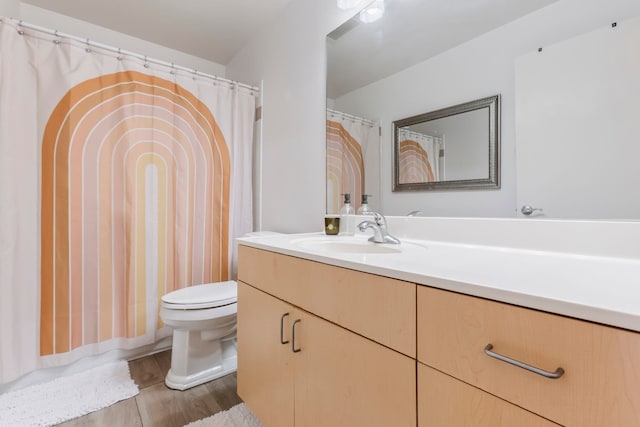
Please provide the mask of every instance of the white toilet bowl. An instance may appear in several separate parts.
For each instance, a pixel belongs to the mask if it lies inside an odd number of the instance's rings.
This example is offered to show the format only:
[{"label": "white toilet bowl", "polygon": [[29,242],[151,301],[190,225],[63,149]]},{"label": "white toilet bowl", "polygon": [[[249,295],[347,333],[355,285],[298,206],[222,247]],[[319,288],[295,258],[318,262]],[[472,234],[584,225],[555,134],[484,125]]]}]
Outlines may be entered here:
[{"label": "white toilet bowl", "polygon": [[165,379],[166,386],[175,389],[184,390],[237,371],[236,319],[237,307],[237,285],[235,281],[216,283],[192,286],[169,293],[162,297],[160,316],[163,322],[173,329],[173,337],[171,367]]}]

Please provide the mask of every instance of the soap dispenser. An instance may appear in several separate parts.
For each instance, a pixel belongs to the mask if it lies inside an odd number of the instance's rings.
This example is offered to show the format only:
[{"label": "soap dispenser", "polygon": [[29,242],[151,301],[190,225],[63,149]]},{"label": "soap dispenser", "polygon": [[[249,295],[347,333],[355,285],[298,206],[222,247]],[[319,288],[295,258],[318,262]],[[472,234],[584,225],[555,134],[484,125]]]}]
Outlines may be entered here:
[{"label": "soap dispenser", "polygon": [[340,235],[355,235],[355,209],[351,206],[350,193],[344,193],[344,203],[340,211]]},{"label": "soap dispenser", "polygon": [[373,196],[366,194],[362,194],[362,198],[361,205],[358,209],[357,214],[360,215],[374,215],[373,211],[369,208],[368,203],[368,197],[373,197]]}]

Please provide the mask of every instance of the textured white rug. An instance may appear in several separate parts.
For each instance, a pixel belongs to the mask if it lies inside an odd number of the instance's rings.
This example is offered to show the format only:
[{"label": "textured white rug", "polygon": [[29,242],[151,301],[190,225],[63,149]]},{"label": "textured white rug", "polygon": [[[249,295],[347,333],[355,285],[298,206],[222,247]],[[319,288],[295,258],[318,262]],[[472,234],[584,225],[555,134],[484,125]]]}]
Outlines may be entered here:
[{"label": "textured white rug", "polygon": [[127,361],[118,361],[75,374],[59,378],[52,381],[27,387],[0,395],[0,426],[5,427],[49,426],[69,420],[106,407],[124,399],[137,395],[139,391],[137,386],[130,377]]},{"label": "textured white rug", "polygon": [[263,427],[260,422],[244,403],[241,403],[229,409],[229,410],[217,413],[210,417],[190,423],[186,427]]}]

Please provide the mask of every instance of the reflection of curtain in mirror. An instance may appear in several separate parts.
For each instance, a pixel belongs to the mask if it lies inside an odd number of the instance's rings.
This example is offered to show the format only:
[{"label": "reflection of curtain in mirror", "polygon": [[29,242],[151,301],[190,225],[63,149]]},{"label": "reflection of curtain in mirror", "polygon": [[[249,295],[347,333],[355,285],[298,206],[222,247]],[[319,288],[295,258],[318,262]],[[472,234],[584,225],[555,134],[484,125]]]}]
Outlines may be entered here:
[{"label": "reflection of curtain in mirror", "polygon": [[350,193],[353,208],[357,209],[360,204],[362,195],[365,190],[365,177],[364,160],[369,140],[377,130],[377,126],[372,122],[331,110],[327,110],[327,127],[326,131],[327,141],[327,213],[339,213],[342,202],[341,194]]},{"label": "reflection of curtain in mirror", "polygon": [[399,149],[399,183],[404,184],[413,183],[432,182],[441,180],[442,176],[438,159],[440,158],[443,147],[443,139],[405,129],[399,129],[398,133]]}]

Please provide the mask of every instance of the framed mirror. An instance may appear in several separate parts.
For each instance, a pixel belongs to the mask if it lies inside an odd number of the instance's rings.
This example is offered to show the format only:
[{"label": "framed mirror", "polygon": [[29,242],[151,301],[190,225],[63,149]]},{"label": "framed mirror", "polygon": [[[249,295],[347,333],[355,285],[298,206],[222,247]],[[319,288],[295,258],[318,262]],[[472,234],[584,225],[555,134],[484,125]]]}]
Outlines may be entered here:
[{"label": "framed mirror", "polygon": [[393,191],[424,191],[462,189],[500,189],[500,95],[488,97],[398,120],[393,122],[394,156],[394,170]]}]

